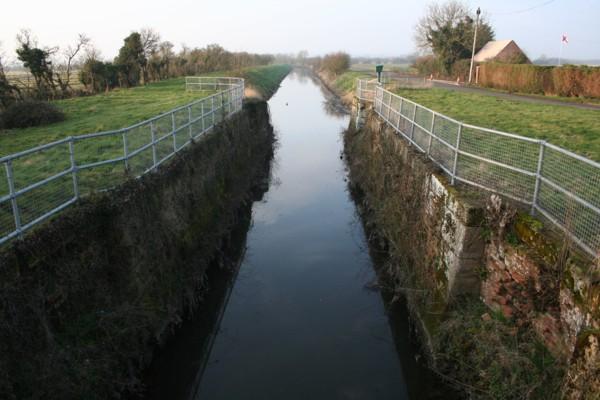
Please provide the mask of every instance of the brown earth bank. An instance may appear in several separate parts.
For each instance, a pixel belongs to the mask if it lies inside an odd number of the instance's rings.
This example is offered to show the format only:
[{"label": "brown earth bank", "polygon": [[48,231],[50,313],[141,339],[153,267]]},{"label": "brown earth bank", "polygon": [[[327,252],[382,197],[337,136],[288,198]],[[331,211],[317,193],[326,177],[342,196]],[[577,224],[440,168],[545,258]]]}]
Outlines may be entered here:
[{"label": "brown earth bank", "polygon": [[129,181],[115,190],[85,199],[56,218],[0,251],[0,399],[97,399],[118,398],[141,390],[140,375],[150,360],[154,348],[190,313],[202,305],[202,293],[210,283],[206,279],[208,268],[227,264],[222,248],[228,241],[230,230],[240,218],[240,209],[248,210],[248,205],[264,191],[273,154],[274,136],[266,102],[250,102],[237,114],[200,139],[172,161],[155,172]]},{"label": "brown earth bank", "polygon": [[345,136],[345,149],[353,191],[360,193],[358,206],[372,245],[388,253],[384,271],[395,295],[406,299],[431,367],[471,399],[598,399],[600,391],[600,279],[597,262],[591,261],[578,254],[563,237],[545,230],[541,223],[499,197],[462,187],[450,186],[445,177],[433,165],[370,112],[360,130],[351,125]]},{"label": "brown earth bank", "polygon": [[349,93],[343,92],[335,88],[335,83],[336,77],[333,75],[324,71],[319,71],[314,74],[320,79],[320,80],[323,85],[340,100],[344,107],[348,110],[350,110],[354,104],[354,93]]}]

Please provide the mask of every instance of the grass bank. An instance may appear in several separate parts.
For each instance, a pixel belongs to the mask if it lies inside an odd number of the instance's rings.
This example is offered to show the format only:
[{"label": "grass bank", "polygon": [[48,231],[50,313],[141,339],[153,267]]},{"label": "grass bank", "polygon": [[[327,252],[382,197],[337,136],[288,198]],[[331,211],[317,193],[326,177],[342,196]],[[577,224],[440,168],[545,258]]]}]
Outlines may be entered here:
[{"label": "grass bank", "polygon": [[600,162],[600,111],[580,109],[555,105],[539,104],[523,101],[508,100],[480,94],[458,92],[444,89],[401,89],[396,92],[402,96],[441,113],[466,123],[545,140]]},{"label": "grass bank", "polygon": [[259,92],[262,98],[266,100],[272,96],[277,90],[281,81],[285,78],[292,68],[290,65],[274,65],[248,69],[240,73],[234,73],[235,76],[239,76],[245,79],[247,85]]}]

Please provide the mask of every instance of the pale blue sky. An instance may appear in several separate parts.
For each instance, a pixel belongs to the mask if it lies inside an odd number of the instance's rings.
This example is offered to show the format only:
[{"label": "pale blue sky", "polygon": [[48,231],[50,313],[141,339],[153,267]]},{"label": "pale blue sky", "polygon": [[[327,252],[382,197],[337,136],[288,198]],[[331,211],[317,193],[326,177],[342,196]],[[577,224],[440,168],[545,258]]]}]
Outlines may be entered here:
[{"label": "pale blue sky", "polygon": [[[30,28],[42,45],[64,45],[74,40],[80,31],[90,36],[105,58],[113,58],[125,37],[130,31],[145,27],[155,27],[164,38],[177,45],[202,46],[211,43],[219,43],[228,49],[275,53],[295,52],[305,48],[313,55],[338,50],[345,50],[354,55],[388,56],[408,54],[415,51],[413,36],[414,25],[424,12],[427,1],[304,0],[300,1],[254,0],[250,1],[234,0],[227,1],[185,0],[171,2],[162,0],[128,1],[105,0],[90,8],[87,2],[69,0],[35,1],[24,3],[10,1],[3,5],[0,20],[0,40],[5,57],[14,58],[15,34],[22,28]],[[541,55],[558,56],[561,33],[568,33],[570,44],[564,48],[564,58],[600,58],[600,0],[556,0],[528,12],[518,12],[549,2],[542,0],[466,0],[474,9],[479,5],[489,15],[498,39],[515,39],[533,59]]]}]

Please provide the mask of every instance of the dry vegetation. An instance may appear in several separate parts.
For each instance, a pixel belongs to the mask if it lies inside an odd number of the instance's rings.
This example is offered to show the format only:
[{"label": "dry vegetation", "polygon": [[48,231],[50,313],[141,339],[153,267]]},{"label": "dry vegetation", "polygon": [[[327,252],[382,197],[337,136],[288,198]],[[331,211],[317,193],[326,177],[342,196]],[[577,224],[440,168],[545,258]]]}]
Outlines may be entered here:
[{"label": "dry vegetation", "polygon": [[521,93],[540,94],[554,96],[594,98],[600,98],[600,67],[572,66],[553,67],[524,64],[509,64],[488,63],[480,65],[479,82],[481,86]]}]

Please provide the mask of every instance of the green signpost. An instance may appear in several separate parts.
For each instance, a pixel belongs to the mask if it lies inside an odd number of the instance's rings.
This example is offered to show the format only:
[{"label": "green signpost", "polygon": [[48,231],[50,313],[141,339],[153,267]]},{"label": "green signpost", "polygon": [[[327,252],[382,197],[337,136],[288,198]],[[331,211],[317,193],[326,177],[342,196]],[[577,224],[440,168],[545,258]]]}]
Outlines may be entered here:
[{"label": "green signpost", "polygon": [[378,64],[377,66],[376,64],[376,70],[378,78],[378,82],[381,83],[381,75],[383,70],[383,66],[382,64]]}]

